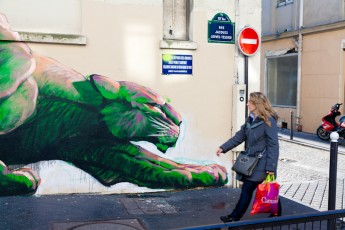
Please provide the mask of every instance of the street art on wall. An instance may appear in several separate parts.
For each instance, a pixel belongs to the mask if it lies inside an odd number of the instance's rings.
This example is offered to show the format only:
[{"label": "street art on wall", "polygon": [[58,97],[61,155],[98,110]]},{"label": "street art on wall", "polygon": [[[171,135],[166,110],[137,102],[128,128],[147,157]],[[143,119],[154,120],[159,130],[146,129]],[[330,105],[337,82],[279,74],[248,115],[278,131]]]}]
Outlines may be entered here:
[{"label": "street art on wall", "polygon": [[96,74],[85,76],[51,58],[43,56],[31,50],[27,44],[21,41],[18,33],[11,30],[5,16],[0,13],[0,196],[34,194],[40,183],[39,173],[29,168],[19,168],[14,166],[50,160],[62,160],[88,173],[106,187],[121,182],[130,182],[137,185],[152,188],[190,188],[202,186],[222,186],[228,181],[225,167],[215,164],[208,165],[182,164],[158,156],[130,141],[146,141],[152,143],[162,152],[166,152],[168,148],[174,147],[179,136],[181,120],[181,115],[159,95],[150,89],[132,82],[118,81]]}]

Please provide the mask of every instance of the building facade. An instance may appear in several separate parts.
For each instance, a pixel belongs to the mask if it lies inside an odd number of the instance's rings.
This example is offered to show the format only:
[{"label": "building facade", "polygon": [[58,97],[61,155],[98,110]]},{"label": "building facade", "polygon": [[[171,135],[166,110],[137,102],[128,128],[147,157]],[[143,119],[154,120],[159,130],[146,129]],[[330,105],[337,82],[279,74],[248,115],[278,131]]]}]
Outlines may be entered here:
[{"label": "building facade", "polygon": [[[344,103],[344,89],[345,67],[344,63],[345,47],[345,19],[344,15],[345,3],[341,0],[332,0],[328,1],[316,0],[262,0],[262,36],[261,59],[261,90],[267,94],[281,117],[282,126],[306,132],[315,133],[321,122],[321,118],[329,112],[332,105],[336,103]],[[345,112],[342,106],[341,113]]]},{"label": "building facade", "polygon": [[[3,152],[0,158],[10,171],[23,167],[29,168],[39,175],[41,182],[35,194],[144,192],[165,189],[215,185],[234,185],[231,170],[232,153],[218,158],[215,153],[216,149],[236,131],[244,120],[245,101],[239,99],[243,93],[244,76],[243,57],[236,46],[236,36],[241,27],[252,26],[261,34],[261,0],[207,0],[203,1],[169,0],[59,0],[29,1],[2,0],[0,4],[2,37],[0,45],[5,49],[10,42],[17,42],[29,52],[21,56],[8,47],[8,51],[17,58],[32,58],[30,70],[38,86],[37,100],[43,100],[40,93],[47,89],[46,85],[52,82],[51,69],[45,69],[48,64],[59,70],[62,68],[76,78],[83,76],[89,76],[86,81],[91,79],[96,90],[87,95],[91,101],[95,98],[94,93],[100,93],[106,100],[115,100],[119,97],[109,94],[120,92],[125,99],[123,103],[130,103],[132,107],[130,113],[139,109],[152,112],[152,116],[148,118],[151,128],[160,125],[162,120],[153,121],[152,117],[162,114],[162,119],[174,115],[175,125],[166,125],[160,129],[169,131],[124,140],[147,158],[133,157],[133,151],[122,159],[127,159],[112,169],[108,162],[114,160],[109,152],[109,158],[101,158],[108,167],[85,164],[90,159],[87,153],[78,160],[72,158],[82,152],[78,150],[71,155],[55,156],[48,160],[36,155],[30,158],[31,154],[37,154],[41,151],[50,155],[62,146],[70,151],[73,142],[69,138],[75,135],[69,133],[73,125],[68,122],[74,119],[79,123],[84,119],[75,118],[73,114],[66,116],[71,110],[64,110],[66,114],[54,106],[55,118],[50,112],[51,120],[45,123],[44,134],[27,148],[25,161]],[[249,91],[258,91],[260,87],[260,52],[248,59]],[[119,143],[123,144],[123,136],[131,136],[131,132],[121,133],[133,124],[133,133],[140,131],[145,133],[145,128],[138,129],[144,122],[138,122],[136,127],[130,118],[129,123],[109,131],[118,135]],[[159,143],[151,143],[147,141],[164,134],[174,134],[178,133],[178,139],[175,144],[169,143],[169,139],[161,139]],[[146,97],[152,94],[142,85],[149,88],[162,97],[142,98],[136,95],[143,90]],[[14,133],[22,129],[22,123],[33,129],[33,125],[25,120],[15,124]],[[15,70],[8,70],[3,62],[0,66],[0,70],[11,77]],[[151,174],[135,169],[137,163],[144,167],[152,168]],[[113,116],[121,116],[125,119],[132,115],[125,110]],[[41,110],[36,108],[27,119],[35,119]],[[160,175],[176,180],[176,184],[163,180]],[[2,130],[2,136],[13,134],[11,129]],[[67,78],[65,84],[80,93]],[[67,141],[55,141],[68,132]],[[38,132],[34,132],[26,141],[37,138]],[[121,81],[138,83],[139,88]],[[108,126],[112,124],[112,120],[103,118]],[[8,142],[0,140],[0,144],[7,148]],[[55,88],[50,93],[56,94],[62,88]],[[95,140],[91,138],[83,144],[88,145]],[[47,141],[50,147],[40,148]],[[102,116],[107,116],[107,110],[102,110]],[[39,81],[43,76],[50,80]],[[233,31],[223,28],[233,26]],[[122,103],[115,109],[124,108]],[[165,102],[174,109],[165,107]],[[216,25],[216,32],[210,30]],[[6,111],[14,108],[8,105]],[[149,98],[156,103],[148,103]],[[89,128],[82,132],[92,132]],[[95,146],[90,144],[90,151]],[[171,145],[167,149],[165,143]],[[99,136],[93,133],[93,137]]]}]

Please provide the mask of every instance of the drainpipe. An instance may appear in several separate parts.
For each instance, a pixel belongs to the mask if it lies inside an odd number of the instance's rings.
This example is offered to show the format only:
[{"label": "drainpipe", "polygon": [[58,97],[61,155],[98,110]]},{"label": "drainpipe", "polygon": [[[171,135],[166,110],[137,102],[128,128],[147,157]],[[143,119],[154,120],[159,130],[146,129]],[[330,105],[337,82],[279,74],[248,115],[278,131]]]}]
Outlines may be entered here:
[{"label": "drainpipe", "polygon": [[[302,39],[303,39],[302,35],[301,30],[303,26],[303,0],[300,0],[299,3],[300,3],[299,8],[299,19],[298,32],[299,30],[298,37],[298,64],[297,83],[297,100],[296,117],[299,118],[300,116],[301,90],[301,75],[302,55]],[[300,119],[297,119],[296,123],[297,127],[300,125]]]},{"label": "drainpipe", "polygon": [[[234,70],[234,83],[237,84],[243,84],[243,79],[239,79],[238,66],[240,62],[239,59],[239,52],[238,48],[235,48],[235,54],[234,61],[235,59]],[[237,37],[238,26],[239,24],[240,19],[239,12],[239,0],[236,0],[235,3],[235,24],[236,22],[235,30],[236,28],[235,35],[233,36]]]}]

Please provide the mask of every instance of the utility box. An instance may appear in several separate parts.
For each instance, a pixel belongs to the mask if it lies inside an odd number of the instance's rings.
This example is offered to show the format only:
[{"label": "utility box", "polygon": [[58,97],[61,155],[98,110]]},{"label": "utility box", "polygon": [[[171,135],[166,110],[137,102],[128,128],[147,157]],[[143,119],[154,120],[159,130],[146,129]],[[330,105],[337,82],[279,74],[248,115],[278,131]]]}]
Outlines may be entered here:
[{"label": "utility box", "polygon": [[[233,85],[233,96],[232,117],[232,134],[230,135],[234,136],[237,131],[240,130],[241,126],[243,125],[246,119],[245,115],[246,105],[246,85],[244,84],[235,84],[237,85]],[[244,150],[244,143],[231,150],[234,151],[240,151]]]},{"label": "utility box", "polygon": [[[245,115],[246,107],[246,85],[244,84],[235,84],[237,85],[233,85],[233,95],[232,116],[232,134],[230,135],[234,136],[237,131],[240,130],[241,127],[244,123],[246,119]],[[240,151],[243,151],[245,147],[244,143],[243,143],[231,150],[232,151],[231,158],[231,163],[233,164],[238,156]],[[242,184],[240,182],[236,180],[236,174],[233,170],[231,174],[232,181],[231,185],[235,188],[239,188]]]}]

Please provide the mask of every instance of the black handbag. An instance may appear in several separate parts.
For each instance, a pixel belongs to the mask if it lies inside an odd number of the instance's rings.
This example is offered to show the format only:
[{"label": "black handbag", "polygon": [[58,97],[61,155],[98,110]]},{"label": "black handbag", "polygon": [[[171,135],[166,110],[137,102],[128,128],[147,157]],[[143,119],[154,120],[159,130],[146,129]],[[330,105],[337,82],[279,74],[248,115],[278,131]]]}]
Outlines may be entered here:
[{"label": "black handbag", "polygon": [[247,155],[247,152],[245,151],[241,151],[232,167],[232,170],[236,172],[246,176],[250,176],[253,172],[260,159],[263,155],[263,154],[266,150],[266,149],[252,156],[251,155]]}]

